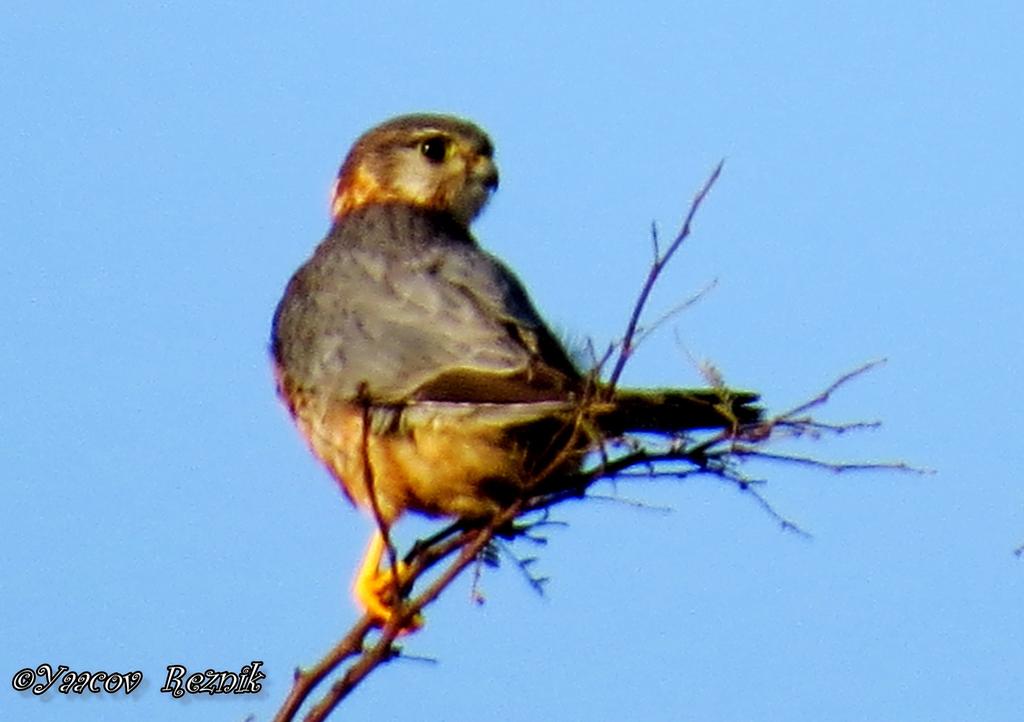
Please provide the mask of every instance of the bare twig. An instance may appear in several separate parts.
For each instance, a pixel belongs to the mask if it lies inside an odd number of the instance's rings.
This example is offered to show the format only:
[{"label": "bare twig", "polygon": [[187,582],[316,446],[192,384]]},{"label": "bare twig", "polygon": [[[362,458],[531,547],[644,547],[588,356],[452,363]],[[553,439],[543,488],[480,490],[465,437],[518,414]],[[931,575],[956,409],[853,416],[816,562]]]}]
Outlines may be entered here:
[{"label": "bare twig", "polygon": [[624,334],[617,360],[607,384],[608,391],[613,391],[635,347],[634,340],[638,325],[649,296],[663,270],[690,234],[692,221],[697,211],[719,176],[724,164],[723,159],[717,165],[705,183],[695,196],[679,232],[664,254],[658,255],[659,245],[657,239],[656,226],[652,228],[655,257],[635,304]]},{"label": "bare twig", "polygon": [[[672,507],[664,505],[655,505],[639,500],[621,497],[613,495],[588,493],[586,498],[591,501],[603,502],[661,514],[670,514],[675,511]],[[644,475],[645,478],[649,478],[649,475]]]},{"label": "bare twig", "polygon": [[535,556],[521,557],[515,553],[507,543],[497,540],[498,546],[503,555],[510,559],[519,571],[524,579],[534,592],[543,597],[545,592],[544,586],[550,579],[546,576],[538,576],[533,573],[530,567],[539,559]]},{"label": "bare twig", "polygon": [[718,285],[716,278],[690,297],[671,307],[651,323],[646,325],[637,327],[633,344],[634,350],[638,347],[650,336],[670,320],[700,301]]},{"label": "bare twig", "polygon": [[[366,648],[339,680],[333,683],[322,699],[314,705],[305,718],[306,722],[322,722],[349,693],[373,670],[383,664],[402,656],[401,650],[394,645],[395,640],[418,614],[438,597],[443,590],[471,563],[490,541],[498,530],[517,516],[521,509],[521,503],[512,505],[484,527],[467,531],[435,547],[427,547],[414,559],[408,570],[410,581],[417,578],[444,558],[458,550],[457,558],[421,593],[399,606],[375,643]],[[303,682],[301,693],[291,692],[289,699],[295,698],[295,711],[322,680],[329,670],[314,682]],[[333,653],[330,669],[335,668],[351,655],[340,657],[335,662]],[[279,715],[274,721],[292,720],[295,716],[283,717]],[[365,616],[359,623],[359,629],[369,621]],[[328,666],[321,662],[315,669]],[[299,686],[299,675],[295,685]]]},{"label": "bare twig", "polygon": [[289,722],[294,719],[301,706],[315,687],[321,683],[328,675],[347,659],[362,653],[365,638],[374,626],[374,622],[368,615],[360,619],[344,637],[318,663],[308,670],[295,669],[294,684],[288,696],[276,715],[273,722]]},{"label": "bare twig", "polygon": [[397,552],[391,539],[389,525],[383,515],[376,490],[375,475],[369,447],[369,439],[371,431],[371,408],[370,403],[364,400],[362,410],[362,428],[361,451],[363,463],[363,473],[372,512],[378,530],[382,537],[392,573],[391,577],[395,599],[400,599],[401,595],[400,581],[398,573]]},{"label": "bare twig", "polygon": [[836,473],[855,471],[875,471],[880,470],[906,472],[918,474],[932,474],[934,470],[916,467],[903,462],[831,462],[807,456],[773,453],[737,444],[733,449],[734,454],[741,457],[755,458],[770,461],[778,461],[787,463],[813,467],[830,471]]},{"label": "bare twig", "polygon": [[790,419],[802,413],[827,402],[835,391],[852,380],[885,363],[885,358],[870,361],[842,375],[834,381],[820,393],[811,399],[779,415],[780,419]]}]

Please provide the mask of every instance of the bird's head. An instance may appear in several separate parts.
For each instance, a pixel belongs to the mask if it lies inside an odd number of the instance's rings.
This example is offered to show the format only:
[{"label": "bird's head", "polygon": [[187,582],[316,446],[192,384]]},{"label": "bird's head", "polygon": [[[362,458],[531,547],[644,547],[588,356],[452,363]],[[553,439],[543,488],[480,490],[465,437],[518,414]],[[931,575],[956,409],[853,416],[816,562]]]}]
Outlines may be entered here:
[{"label": "bird's head", "polygon": [[415,114],[397,117],[373,128],[360,137],[353,146],[340,170],[332,197],[332,215],[336,221],[358,208],[373,203],[401,203],[448,214],[466,228],[481,210],[498,184],[498,172],[493,160],[493,147],[487,135],[476,125],[450,115]]}]

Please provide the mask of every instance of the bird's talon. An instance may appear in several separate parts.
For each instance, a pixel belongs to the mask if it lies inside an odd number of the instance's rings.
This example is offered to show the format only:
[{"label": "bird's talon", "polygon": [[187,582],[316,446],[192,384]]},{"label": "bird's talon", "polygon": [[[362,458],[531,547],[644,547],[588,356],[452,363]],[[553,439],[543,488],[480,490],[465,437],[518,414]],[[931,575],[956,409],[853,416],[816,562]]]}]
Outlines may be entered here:
[{"label": "bird's talon", "polygon": [[[362,567],[355,581],[353,593],[358,604],[375,619],[378,626],[385,627],[394,616],[397,606],[404,604],[404,600],[396,599],[396,591],[409,580],[409,566],[400,560],[394,570],[389,569],[383,571],[379,569],[380,560],[384,550],[383,536],[378,532],[373,536]],[[424,624],[423,614],[415,613],[403,627],[398,634],[403,635],[418,631]]]}]

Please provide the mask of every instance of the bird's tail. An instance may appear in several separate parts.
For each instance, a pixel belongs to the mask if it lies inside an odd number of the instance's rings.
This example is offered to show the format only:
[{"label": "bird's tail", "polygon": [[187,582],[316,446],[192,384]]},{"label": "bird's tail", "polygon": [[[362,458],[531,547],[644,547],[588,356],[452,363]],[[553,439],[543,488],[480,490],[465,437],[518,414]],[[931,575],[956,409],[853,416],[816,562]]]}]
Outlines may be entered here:
[{"label": "bird's tail", "polygon": [[549,426],[555,436],[572,427],[582,418],[595,425],[603,437],[614,437],[630,433],[672,434],[699,429],[732,429],[760,422],[763,410],[755,404],[759,397],[755,393],[724,388],[699,389],[626,389],[609,393],[603,388],[590,398],[514,403],[503,403],[420,401],[410,403],[398,409],[380,408],[375,410],[381,418],[377,423],[390,427],[397,422],[399,428],[448,423],[506,430],[526,429],[530,438],[536,438],[538,426]]},{"label": "bird's tail", "polygon": [[608,436],[616,436],[627,433],[674,433],[692,430],[724,428],[728,429],[756,423],[762,419],[762,409],[755,405],[759,397],[755,393],[724,388],[706,388],[702,389],[628,389],[615,391],[607,403],[597,402],[593,408],[593,417],[601,431]]}]

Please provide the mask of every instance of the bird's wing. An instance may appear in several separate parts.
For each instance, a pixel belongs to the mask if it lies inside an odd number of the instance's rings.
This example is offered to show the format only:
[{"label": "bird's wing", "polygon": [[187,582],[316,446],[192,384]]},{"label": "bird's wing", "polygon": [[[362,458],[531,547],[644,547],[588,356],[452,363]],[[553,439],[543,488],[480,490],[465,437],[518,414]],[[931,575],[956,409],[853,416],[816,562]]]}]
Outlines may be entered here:
[{"label": "bird's wing", "polygon": [[565,398],[579,375],[560,344],[543,323],[516,277],[495,259],[471,245],[431,244],[397,253],[393,250],[326,242],[291,281],[275,317],[273,347],[280,368],[300,387],[321,389],[340,399],[366,398],[378,404],[424,401],[521,402]]}]

